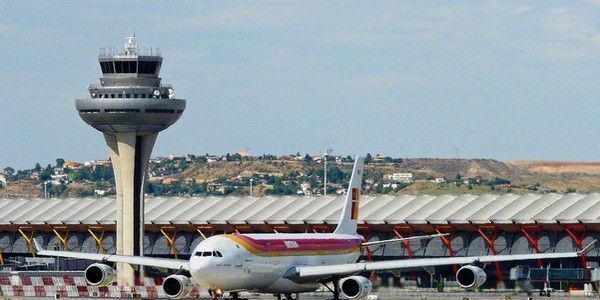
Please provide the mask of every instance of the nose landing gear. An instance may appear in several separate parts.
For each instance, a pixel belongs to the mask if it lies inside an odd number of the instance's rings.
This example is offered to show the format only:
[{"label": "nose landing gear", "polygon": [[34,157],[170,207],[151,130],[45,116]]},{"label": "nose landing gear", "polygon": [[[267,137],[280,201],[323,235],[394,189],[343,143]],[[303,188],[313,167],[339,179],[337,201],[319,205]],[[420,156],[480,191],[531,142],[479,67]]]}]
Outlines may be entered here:
[{"label": "nose landing gear", "polygon": [[[300,298],[299,294],[297,293],[295,294],[280,294],[276,294],[277,300],[284,300],[282,299],[289,300],[299,300]],[[293,295],[294,295],[296,296],[294,297]],[[284,297],[286,298],[283,298]]]},{"label": "nose landing gear", "polygon": [[229,298],[225,297],[224,292],[218,289],[214,290],[215,289],[209,289],[208,292],[212,300],[223,300],[227,299],[228,300],[247,300],[249,299],[241,298],[239,297],[239,293],[237,292],[230,292],[229,294]]}]

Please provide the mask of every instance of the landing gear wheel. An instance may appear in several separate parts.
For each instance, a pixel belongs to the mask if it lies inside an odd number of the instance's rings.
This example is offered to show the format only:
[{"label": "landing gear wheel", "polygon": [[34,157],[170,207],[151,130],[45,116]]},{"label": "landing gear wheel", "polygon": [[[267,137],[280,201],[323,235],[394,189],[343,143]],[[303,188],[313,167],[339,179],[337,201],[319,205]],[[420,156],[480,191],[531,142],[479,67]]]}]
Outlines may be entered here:
[{"label": "landing gear wheel", "polygon": [[295,297],[292,296],[292,294],[286,294],[284,295],[286,299],[287,300],[299,300],[299,294],[295,294]]},{"label": "landing gear wheel", "polygon": [[209,289],[208,292],[211,297],[212,300],[222,300],[224,295],[222,291],[218,290]]}]

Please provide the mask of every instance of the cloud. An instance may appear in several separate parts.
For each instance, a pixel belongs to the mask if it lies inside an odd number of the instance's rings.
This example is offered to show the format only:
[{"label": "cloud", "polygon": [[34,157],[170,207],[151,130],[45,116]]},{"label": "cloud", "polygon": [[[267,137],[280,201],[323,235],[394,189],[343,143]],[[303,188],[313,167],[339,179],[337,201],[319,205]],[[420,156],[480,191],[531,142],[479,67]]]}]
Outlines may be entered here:
[{"label": "cloud", "polygon": [[262,6],[238,6],[211,13],[190,18],[184,21],[186,25],[204,28],[217,29],[253,29],[266,26],[271,27],[292,23],[298,20],[301,14],[299,11],[287,6],[282,6],[264,5]]},{"label": "cloud", "polygon": [[530,12],[534,9],[534,7],[526,5],[516,5],[518,6],[514,7],[513,12],[518,15],[524,14]]},{"label": "cloud", "polygon": [[568,60],[572,61],[575,60],[598,58],[600,51],[600,33],[594,23],[593,18],[589,13],[581,8],[567,7],[559,7],[557,8],[549,8],[540,14],[537,19],[538,35],[527,40],[521,40],[522,48],[531,55],[547,60],[559,60],[563,61]]},{"label": "cloud", "polygon": [[362,90],[368,90],[379,91],[392,89],[404,86],[408,86],[412,87],[419,86],[425,86],[429,84],[429,80],[425,78],[409,75],[398,72],[384,72],[380,73],[371,73],[354,76],[347,80],[346,86],[360,86]]}]

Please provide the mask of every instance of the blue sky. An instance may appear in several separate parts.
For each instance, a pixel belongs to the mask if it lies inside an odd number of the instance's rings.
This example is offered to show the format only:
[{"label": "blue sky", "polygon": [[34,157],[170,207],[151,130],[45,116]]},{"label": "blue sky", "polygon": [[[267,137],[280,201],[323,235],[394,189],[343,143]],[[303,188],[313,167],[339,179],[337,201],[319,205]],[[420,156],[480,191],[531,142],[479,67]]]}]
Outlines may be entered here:
[{"label": "blue sky", "polygon": [[154,155],[234,152],[248,148],[253,153],[321,152],[331,147],[337,154],[379,153],[403,157],[454,157],[456,147],[463,158],[575,160],[598,161],[600,120],[600,1],[513,1],[431,1],[347,2],[324,1],[232,2],[145,2],[20,2],[5,2],[0,13],[0,80],[0,168],[9,165],[20,168],[51,162],[57,157],[80,161],[108,157],[101,134],[81,122],[74,108],[74,99],[87,96],[87,85],[99,82],[100,70],[96,59],[101,47],[122,47],[124,37],[135,30],[139,46],[160,47],[164,60],[161,76],[165,83],[173,83],[178,97],[188,99],[188,108],[178,123],[159,135]]}]

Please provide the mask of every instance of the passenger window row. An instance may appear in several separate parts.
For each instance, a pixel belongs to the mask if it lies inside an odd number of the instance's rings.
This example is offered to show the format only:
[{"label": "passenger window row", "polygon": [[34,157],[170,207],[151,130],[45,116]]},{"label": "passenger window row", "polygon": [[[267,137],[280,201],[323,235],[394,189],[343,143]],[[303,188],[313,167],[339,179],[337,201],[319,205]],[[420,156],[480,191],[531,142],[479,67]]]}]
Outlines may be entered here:
[{"label": "passenger window row", "polygon": [[[156,113],[167,114],[165,113],[172,114],[180,114],[184,111],[182,110],[164,109],[145,109],[145,113]],[[139,113],[142,111],[139,109],[104,109],[105,114],[106,113]],[[78,111],[81,113],[88,114],[100,113],[101,111],[98,109],[83,109]]]},{"label": "passenger window row", "polygon": [[[100,94],[93,97],[94,98],[132,98],[133,95],[133,98],[146,98],[147,95],[149,99],[150,98],[154,98],[155,97],[151,94],[139,94],[135,93],[133,94],[128,93],[124,94]],[[169,95],[160,95],[161,100],[162,99],[167,99]]]},{"label": "passenger window row", "polygon": [[195,256],[208,257],[212,256],[217,257],[223,257],[221,253],[222,252],[216,251],[207,251],[201,252],[203,251],[199,251],[195,253]]}]

